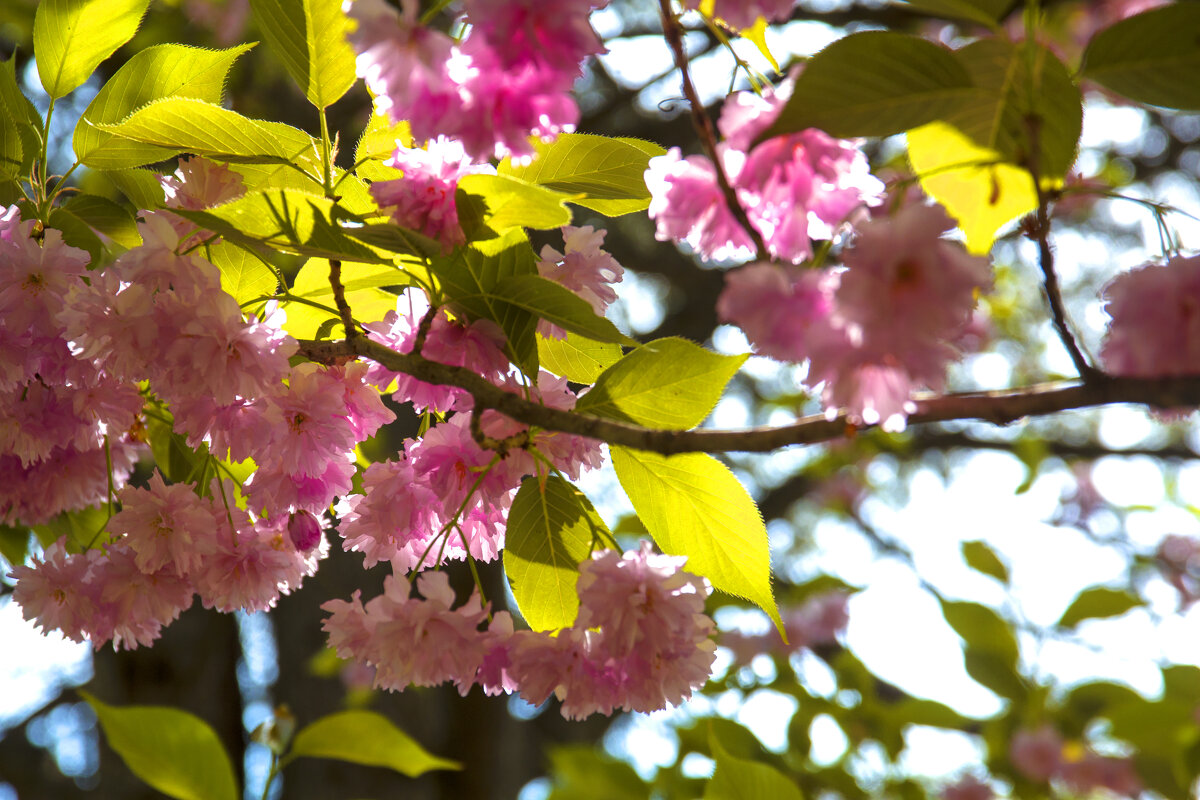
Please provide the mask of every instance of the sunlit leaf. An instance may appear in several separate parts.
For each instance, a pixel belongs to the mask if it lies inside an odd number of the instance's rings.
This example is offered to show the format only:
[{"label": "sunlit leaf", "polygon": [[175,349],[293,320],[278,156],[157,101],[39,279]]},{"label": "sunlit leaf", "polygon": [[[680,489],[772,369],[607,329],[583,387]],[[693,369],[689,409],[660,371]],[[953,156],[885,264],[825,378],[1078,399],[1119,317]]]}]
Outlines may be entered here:
[{"label": "sunlit leaf", "polygon": [[409,777],[416,777],[428,771],[442,769],[455,770],[462,769],[459,763],[432,755],[383,715],[375,712],[356,710],[334,713],[321,718],[306,726],[296,734],[288,759],[299,757],[326,758],[391,769]]}]

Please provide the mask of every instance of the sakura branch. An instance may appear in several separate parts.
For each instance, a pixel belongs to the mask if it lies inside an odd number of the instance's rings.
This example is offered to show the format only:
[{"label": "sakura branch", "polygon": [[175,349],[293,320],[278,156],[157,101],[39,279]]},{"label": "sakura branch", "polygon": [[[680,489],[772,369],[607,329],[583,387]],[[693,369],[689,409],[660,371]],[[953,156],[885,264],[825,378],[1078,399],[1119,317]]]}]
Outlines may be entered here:
[{"label": "sakura branch", "polygon": [[702,146],[712,162],[716,178],[729,211],[751,239],[758,259],[764,260],[770,257],[761,233],[751,223],[723,166],[717,148],[716,133],[702,101],[690,77],[688,58],[682,42],[678,20],[671,10],[671,0],[660,0],[660,7],[664,37],[672,51],[676,66],[680,72],[683,91],[689,103],[691,116]]},{"label": "sakura branch", "polygon": [[[499,387],[469,369],[438,363],[414,354],[397,352],[362,336],[352,341],[301,341],[299,353],[315,361],[327,363],[350,357],[364,357],[391,371],[403,373],[427,384],[455,387],[467,391],[478,405],[501,413],[520,423],[665,455],[689,452],[769,452],[784,447],[833,441],[879,425],[853,422],[845,411],[832,417],[822,414],[806,416],[789,425],[726,430],[659,430],[545,406]],[[1102,375],[1087,384],[1053,383],[1000,391],[960,393],[918,399],[907,423],[920,424],[972,419],[1005,425],[1024,418],[1116,403],[1137,403],[1160,409],[1200,405],[1200,376],[1169,378],[1135,378]]]}]

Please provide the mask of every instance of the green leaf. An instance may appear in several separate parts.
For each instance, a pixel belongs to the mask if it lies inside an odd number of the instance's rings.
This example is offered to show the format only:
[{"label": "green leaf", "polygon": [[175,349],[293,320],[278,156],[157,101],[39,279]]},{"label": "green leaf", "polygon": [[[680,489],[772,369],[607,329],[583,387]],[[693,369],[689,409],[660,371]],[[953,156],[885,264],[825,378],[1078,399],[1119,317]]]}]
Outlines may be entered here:
[{"label": "green leaf", "polygon": [[980,147],[956,128],[941,122],[934,122],[909,131],[907,135],[909,158],[914,171],[919,175],[922,188],[945,207],[958,222],[965,235],[967,248],[972,254],[985,255],[990,251],[998,230],[1007,223],[1037,207],[1037,196],[1032,178],[1027,170],[1003,162],[1003,156],[995,150]]},{"label": "green leaf", "polygon": [[622,356],[621,346],[614,343],[606,343],[590,340],[568,331],[566,339],[554,339],[537,336],[537,344],[540,364],[542,368],[576,383],[589,384],[593,383],[603,371],[617,362]]},{"label": "green leaf", "polygon": [[238,800],[239,796],[231,763],[214,730],[199,717],[184,711],[167,707],[139,706],[116,707],[107,705],[82,690],[81,695],[94,710],[109,744],[135,775],[155,789],[177,800]]},{"label": "green leaf", "polygon": [[103,196],[90,194],[78,194],[71,197],[62,207],[94,230],[106,236],[121,247],[132,248],[142,245],[142,239],[137,227],[137,220],[129,210]]},{"label": "green leaf", "polygon": [[638,342],[622,334],[610,320],[596,314],[588,302],[562,285],[538,275],[520,275],[503,279],[492,289],[492,293],[498,298],[528,311],[567,331],[572,332],[596,341],[636,346]]},{"label": "green leaf", "polygon": [[546,800],[646,800],[650,797],[650,787],[643,781],[629,764],[611,757],[590,745],[567,745],[551,747],[548,752],[554,786]]},{"label": "green leaf", "polygon": [[459,192],[481,199],[486,207],[482,217],[482,225],[497,235],[514,228],[553,229],[570,224],[572,217],[564,202],[574,197],[508,175],[470,174],[459,179],[457,186]]},{"label": "green leaf", "polygon": [[1126,97],[1142,103],[1181,109],[1200,109],[1200,82],[1195,78],[1200,71],[1200,5],[1190,2],[1181,2],[1154,9],[1125,19],[1098,33],[1089,43],[1083,58],[1083,75]]},{"label": "green leaf", "polygon": [[1102,587],[1092,587],[1081,592],[1064,612],[1057,624],[1062,627],[1073,628],[1086,619],[1108,618],[1118,616],[1145,604],[1140,598],[1128,591]]},{"label": "green leaf", "polygon": [[[403,286],[409,283],[408,275],[394,266],[343,261],[341,268],[341,281],[345,291],[345,298],[356,321],[371,322],[381,320],[387,312],[396,310],[397,295],[382,288]],[[329,260],[313,257],[299,271],[289,293],[295,297],[325,306],[328,310],[318,308],[303,302],[285,302],[280,305],[288,313],[284,328],[293,336],[300,339],[314,339],[321,326],[329,320],[340,321],[329,279]]]},{"label": "green leaf", "polygon": [[504,567],[520,612],[534,631],[555,630],[573,625],[578,611],[576,587],[580,563],[587,559],[593,548],[604,548],[598,537],[609,531],[585,496],[572,484],[553,475],[547,478],[542,486],[536,476],[530,476],[523,481],[509,512],[504,555]]},{"label": "green leaf", "polygon": [[983,541],[976,540],[961,543],[961,549],[964,559],[969,567],[977,571],[995,578],[1001,582],[1007,584],[1009,579],[1008,568],[992,549]]},{"label": "green leaf", "polygon": [[737,758],[727,752],[715,735],[709,735],[716,770],[705,788],[704,800],[803,800],[803,796],[798,786],[781,772],[769,764]]},{"label": "green leaf", "polygon": [[687,556],[686,571],[708,578],[716,589],[749,600],[763,609],[783,633],[781,620],[771,590],[770,561],[767,532],[760,513],[749,494],[728,468],[709,455],[697,453],[666,456],[614,446],[610,449],[615,470],[641,521],[665,553]]},{"label": "green leaf", "polygon": [[974,603],[940,599],[943,614],[950,626],[964,640],[964,663],[967,673],[978,682],[1000,695],[1012,699],[1022,697],[1027,691],[1018,671],[1019,646],[1011,626],[993,609]]},{"label": "green leaf", "polygon": [[[186,152],[226,161],[244,160],[253,163],[294,163],[313,153],[315,145],[311,137],[299,130],[279,123],[250,119],[218,105],[193,98],[170,97],[153,101],[134,112],[117,124],[95,124],[98,130],[126,139],[163,148],[162,152],[170,154]],[[136,166],[126,160],[117,166],[123,167]],[[141,163],[162,160],[161,156]]]},{"label": "green leaf", "polygon": [[899,133],[945,116],[970,97],[974,89],[967,71],[949,50],[919,37],[894,32],[870,31],[850,35],[832,43],[812,58],[797,79],[792,94],[780,115],[760,139],[817,126],[835,137],[884,136]]},{"label": "green leaf", "polygon": [[13,125],[19,138],[22,153],[19,174],[28,175],[33,162],[39,155],[43,120],[29,99],[24,96],[17,80],[15,58],[0,63],[0,117],[4,117],[4,126]]},{"label": "green leaf", "polygon": [[955,53],[979,89],[940,119],[968,136],[980,147],[997,152],[1005,162],[1036,170],[1042,178],[1061,178],[1075,160],[1082,123],[1082,97],[1064,64],[1048,49],[1029,42],[1016,44],[997,38],[987,38],[971,43]]},{"label": "green leaf", "polygon": [[192,482],[198,480],[208,465],[208,446],[204,445],[198,450],[188,444],[185,436],[174,431],[172,416],[165,408],[157,408],[155,416],[148,416],[146,425],[150,446],[158,468],[166,478],[175,483]]},{"label": "green leaf", "polygon": [[1015,0],[906,0],[901,7],[935,16],[972,21],[996,29],[996,24],[1006,16],[1015,4]]},{"label": "green leaf", "polygon": [[164,207],[164,192],[157,173],[147,169],[129,168],[131,169],[97,170],[97,173],[106,179],[138,209],[154,209]]},{"label": "green leaf", "polygon": [[60,231],[64,242],[71,246],[88,252],[91,259],[91,264],[97,264],[101,258],[104,247],[103,243],[90,226],[63,207],[52,209],[48,219],[49,226]]},{"label": "green leaf", "polygon": [[342,97],[355,82],[355,55],[346,38],[348,29],[346,14],[341,11],[341,0],[251,0],[251,7],[260,30],[309,101],[319,109],[324,109]]},{"label": "green leaf", "polygon": [[653,341],[632,351],[598,377],[593,388],[578,401],[575,409],[582,413],[635,422],[644,426],[665,429],[688,429],[700,424],[714,408],[728,382],[749,356],[726,356],[714,353],[682,339],[673,337]]},{"label": "green leaf", "polygon": [[0,525],[0,556],[13,567],[22,565],[29,551],[29,546],[32,536],[30,529],[26,527],[14,527],[6,525]]},{"label": "green leaf", "polygon": [[174,155],[175,150],[115,137],[94,126],[103,124],[117,124],[147,103],[165,98],[191,98],[217,105],[221,100],[227,74],[235,61],[253,45],[243,45],[225,50],[211,50],[175,44],[163,44],[144,49],[133,55],[100,90],[85,111],[74,132],[73,145],[76,157],[86,165],[94,168],[113,169],[132,167],[164,160]]},{"label": "green leaf", "polygon": [[528,241],[520,229],[514,229],[499,239],[462,248],[452,258],[435,260],[432,269],[439,280],[444,294],[475,319],[489,319],[498,324],[507,336],[506,351],[510,359],[529,375],[536,375],[538,370],[537,345],[535,334],[536,318],[528,312],[496,296],[492,290],[506,279],[516,276],[537,274],[536,258]]},{"label": "green leaf", "polygon": [[941,600],[943,615],[951,627],[968,645],[999,655],[1015,669],[1019,658],[1019,647],[1011,627],[996,611],[984,605],[970,602]]},{"label": "green leaf", "polygon": [[24,146],[19,125],[15,119],[7,113],[6,109],[0,104],[0,131],[0,175],[12,179],[19,180],[25,172]]},{"label": "green leaf", "polygon": [[278,280],[274,272],[258,257],[246,249],[225,240],[206,247],[206,256],[220,271],[222,289],[232,296],[241,304],[266,296],[275,294],[278,288]]},{"label": "green leaf", "polygon": [[48,546],[65,535],[70,552],[79,552],[86,548],[106,543],[110,537],[104,532],[109,518],[107,510],[100,505],[58,514],[47,523],[31,526],[42,546]]},{"label": "green leaf", "polygon": [[[374,111],[356,146],[354,164],[360,164],[366,161],[382,161],[390,159],[393,155],[398,142],[409,148],[413,146],[411,127],[407,121],[393,122],[388,114]],[[390,168],[386,168],[392,170],[388,177],[399,177],[401,171]],[[373,181],[376,177],[368,175]]]},{"label": "green leaf", "polygon": [[42,0],[38,5],[34,20],[33,38],[34,54],[42,85],[51,98],[63,97],[85,82],[102,62],[133,37],[149,4],[149,0]]},{"label": "green leaf", "polygon": [[429,771],[438,769],[457,770],[462,768],[459,763],[432,755],[384,716],[376,712],[355,710],[335,713],[321,718],[306,726],[296,734],[288,760],[297,757],[329,758],[369,766],[386,767],[409,777],[416,777]]},{"label": "green leaf", "polygon": [[341,229],[344,234],[372,247],[403,255],[411,255],[423,260],[442,254],[443,250],[440,243],[420,233],[389,223],[366,224],[360,227],[345,227]]},{"label": "green leaf", "polygon": [[372,250],[347,236],[329,220],[334,208],[334,202],[321,196],[294,189],[270,189],[249,193],[224,205],[205,210],[173,209],[173,212],[238,244],[261,253],[271,249],[312,257],[338,259],[391,265],[391,261],[375,254]]},{"label": "green leaf", "polygon": [[516,166],[509,158],[502,161],[498,168],[500,175],[508,175],[575,197],[568,201],[608,216],[616,216],[643,210],[648,207],[651,192],[645,187],[644,176],[650,158],[665,154],[665,150],[657,145],[637,139],[604,137],[590,134],[561,134],[551,142],[535,142],[536,157],[530,164]]}]

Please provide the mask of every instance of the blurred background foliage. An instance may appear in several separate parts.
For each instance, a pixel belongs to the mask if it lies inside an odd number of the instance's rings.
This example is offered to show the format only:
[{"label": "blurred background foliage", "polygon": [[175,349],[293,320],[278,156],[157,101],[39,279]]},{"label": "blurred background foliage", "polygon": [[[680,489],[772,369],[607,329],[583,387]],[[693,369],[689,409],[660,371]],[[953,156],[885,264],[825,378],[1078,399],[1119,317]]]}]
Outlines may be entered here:
[{"label": "blurred background foliage", "polygon": [[[688,707],[656,715],[566,722],[555,709],[437,689],[384,695],[325,650],[318,604],[360,588],[371,597],[383,579],[337,547],[316,577],[267,616],[229,618],[193,607],[148,651],[76,653],[71,668],[49,674],[33,652],[4,662],[41,675],[40,700],[13,702],[0,719],[0,798],[154,797],[98,739],[91,711],[66,688],[86,681],[106,702],[173,705],[195,712],[214,725],[232,752],[243,751],[248,797],[261,794],[266,755],[248,737],[276,703],[287,703],[301,723],[346,706],[382,710],[432,751],[464,762],[466,769],[408,780],[386,772],[328,762],[299,762],[286,773],[281,796],[302,799],[340,797],[594,799],[725,796],[717,783],[706,789],[716,742],[727,757],[771,765],[812,798],[971,798],[969,775],[1015,797],[1077,796],[1069,781],[1034,781],[1014,762],[1013,736],[1049,725],[1065,740],[1061,758],[1072,764],[1113,763],[1128,756],[1149,797],[1194,798],[1200,767],[1200,560],[1181,543],[1200,533],[1200,440],[1190,417],[1155,417],[1138,408],[1115,408],[996,426],[967,422],[852,435],[828,445],[727,459],[758,500],[771,534],[777,596],[792,635],[789,646],[769,634],[765,617],[724,596],[710,601],[724,644],[713,680]],[[659,26],[657,3],[615,0],[593,18],[609,49],[577,83],[584,132],[638,137],[697,153],[697,142]],[[1072,183],[1199,212],[1200,115],[1120,106],[1117,99],[1087,85],[1084,140]],[[652,223],[641,213],[606,221],[577,209],[575,224],[608,225],[607,247],[628,271],[614,319],[641,340],[678,335],[730,353],[749,349],[740,331],[718,324],[714,309],[725,265],[701,264],[654,236]],[[981,351],[952,370],[951,390],[1004,388],[1073,374],[1044,309],[1033,246],[1011,225],[994,246],[995,292],[983,298],[975,332]],[[1067,306],[1087,348],[1095,353],[1105,320],[1097,291],[1118,272],[1160,255],[1157,216],[1135,201],[1069,193],[1055,209],[1055,237]],[[135,37],[57,109],[59,172],[70,163],[70,127],[107,76],[141,48],[166,41],[216,48],[260,40],[246,0],[158,0]],[[958,44],[982,30],[933,18],[897,3],[805,0],[765,40],[785,69],[846,32],[886,27]],[[818,409],[796,381],[797,369],[755,357],[734,381],[710,425],[778,424]],[[250,117],[277,120],[316,132],[317,118],[262,43],[237,63],[226,91],[229,106]],[[1042,37],[1073,67],[1088,36],[1134,4],[1126,2],[1045,2]],[[729,49],[697,18],[685,19],[694,74],[714,113],[727,90],[747,86]],[[36,103],[30,46],[35,0],[0,2],[0,55],[12,59]],[[369,99],[361,85],[329,110],[345,161],[368,118]],[[610,473],[584,485],[590,497],[631,542],[639,528]],[[892,182],[908,177],[903,140],[894,138],[867,144],[875,173]],[[1169,229],[1195,247],[1197,230],[1183,214],[1167,214]],[[415,421],[402,420],[373,447],[394,448]],[[770,69],[752,44],[740,40],[735,53],[764,72]],[[490,598],[504,595],[498,563],[484,574]],[[1019,4],[1010,2],[1009,33],[1021,36]],[[118,198],[84,171],[79,185]],[[461,591],[471,577],[454,573]]]}]

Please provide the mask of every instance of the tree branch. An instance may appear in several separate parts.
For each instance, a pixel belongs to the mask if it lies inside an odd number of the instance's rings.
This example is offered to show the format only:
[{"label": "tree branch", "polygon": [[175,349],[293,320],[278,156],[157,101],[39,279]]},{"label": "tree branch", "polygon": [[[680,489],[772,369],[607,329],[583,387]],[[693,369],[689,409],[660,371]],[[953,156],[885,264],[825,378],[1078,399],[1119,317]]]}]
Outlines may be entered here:
[{"label": "tree branch", "polygon": [[725,199],[726,204],[736,220],[749,236],[755,248],[757,260],[769,260],[769,254],[760,233],[751,223],[726,175],[717,150],[716,131],[702,101],[691,80],[688,64],[688,58],[684,48],[679,25],[670,8],[670,0],[660,0],[660,6],[664,36],[673,53],[676,66],[680,71],[683,91],[690,105],[692,119],[702,146],[712,163],[717,180]]},{"label": "tree branch", "polygon": [[[792,445],[804,445],[836,440],[874,426],[851,424],[844,413],[831,418],[814,414],[785,426],[721,430],[658,430],[630,423],[546,407],[500,388],[468,369],[441,364],[411,353],[399,353],[362,336],[348,341],[301,341],[299,353],[312,360],[328,364],[347,357],[365,357],[393,370],[432,384],[456,386],[469,392],[480,409],[491,408],[525,424],[600,440],[613,444],[666,455],[688,452],[768,452]],[[1044,384],[1015,389],[934,396],[915,401],[916,411],[907,418],[910,425],[975,418],[1002,425],[1030,416],[1042,416],[1067,410],[1119,403],[1135,403],[1162,408],[1200,405],[1200,376],[1156,379],[1112,377],[1097,373],[1098,377],[1087,384],[1069,383]]]}]

